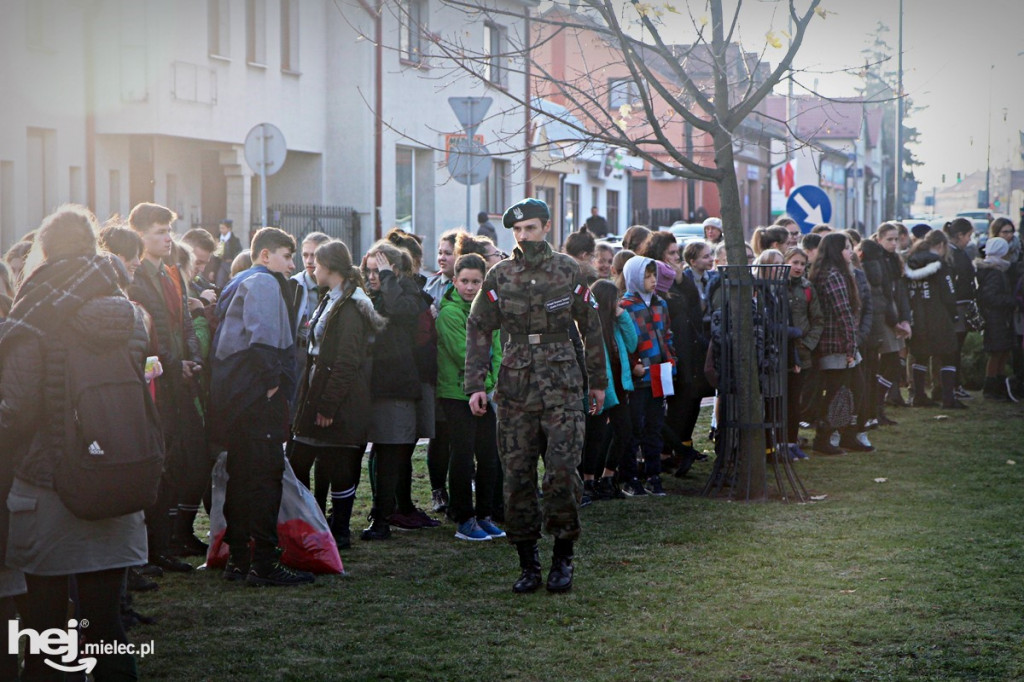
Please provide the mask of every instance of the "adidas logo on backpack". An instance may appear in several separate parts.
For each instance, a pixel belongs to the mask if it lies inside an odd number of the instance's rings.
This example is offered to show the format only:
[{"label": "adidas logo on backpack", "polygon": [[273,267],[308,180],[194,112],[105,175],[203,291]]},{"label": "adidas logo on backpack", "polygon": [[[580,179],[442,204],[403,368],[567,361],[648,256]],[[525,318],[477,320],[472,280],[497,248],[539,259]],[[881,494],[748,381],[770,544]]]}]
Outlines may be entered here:
[{"label": "adidas logo on backpack", "polygon": [[103,449],[97,441],[93,441],[88,448],[88,454],[96,456],[101,456],[105,454]]}]

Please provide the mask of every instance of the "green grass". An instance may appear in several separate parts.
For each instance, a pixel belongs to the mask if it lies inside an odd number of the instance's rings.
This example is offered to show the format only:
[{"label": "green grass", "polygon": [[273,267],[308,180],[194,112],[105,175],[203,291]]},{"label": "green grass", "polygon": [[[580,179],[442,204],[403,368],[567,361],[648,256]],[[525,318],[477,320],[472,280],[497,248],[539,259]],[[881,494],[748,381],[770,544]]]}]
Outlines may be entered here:
[{"label": "green grass", "polygon": [[[513,595],[509,589],[518,572],[514,550],[504,542],[469,544],[453,540],[453,525],[395,535],[386,543],[360,543],[342,554],[348,575],[319,578],[314,586],[288,589],[254,589],[224,582],[217,572],[167,576],[159,592],[135,596],[136,609],[160,621],[131,631],[133,641],[155,641],[156,653],[140,662],[142,679],[199,680],[706,680],[823,679],[846,680],[1024,679],[1024,494],[1024,430],[1021,406],[989,404],[979,398],[940,421],[941,410],[890,410],[901,425],[872,433],[877,453],[813,458],[795,465],[809,493],[828,497],[810,504],[738,503],[695,496],[711,463],[698,464],[688,480],[666,479],[669,496],[596,503],[583,510],[584,535],[577,547],[575,587],[569,595]],[[423,504],[430,498],[422,453],[417,453],[415,495]],[[365,514],[370,489],[364,476],[357,507]],[[542,553],[550,553],[550,539],[543,540]]]}]

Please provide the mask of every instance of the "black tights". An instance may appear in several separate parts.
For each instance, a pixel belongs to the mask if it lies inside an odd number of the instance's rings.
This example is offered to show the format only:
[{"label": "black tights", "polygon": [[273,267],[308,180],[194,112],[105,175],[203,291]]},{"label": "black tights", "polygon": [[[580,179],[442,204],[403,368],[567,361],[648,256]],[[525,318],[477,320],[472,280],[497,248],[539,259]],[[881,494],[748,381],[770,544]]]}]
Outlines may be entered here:
[{"label": "black tights", "polygon": [[[289,458],[298,480],[308,488],[310,483],[309,466],[304,464],[318,460],[321,464],[321,469],[329,482],[333,495],[352,490],[353,494],[359,483],[361,474],[362,455],[365,447],[336,446],[320,447],[292,441],[289,448]],[[323,511],[325,505],[318,500]]]},{"label": "black tights", "polygon": [[[88,628],[81,628],[80,641],[128,643],[120,614],[120,593],[127,569],[119,568],[78,574],[71,576],[40,576],[25,574],[27,593],[15,598],[21,618],[20,629],[30,628],[38,632],[49,629],[67,630],[69,617],[69,598],[72,579],[77,585],[78,607],[74,614],[75,618],[88,620]],[[126,655],[97,656],[97,665],[94,671],[97,680],[118,679],[130,679],[125,669],[134,669],[134,663],[125,659]],[[43,663],[46,656],[26,654],[21,680],[64,680],[64,674]]]},{"label": "black tights", "polygon": [[416,444],[375,444],[375,466],[374,507],[376,511],[376,518],[385,519],[397,510],[402,513],[411,513],[415,508],[411,500],[412,457]]}]

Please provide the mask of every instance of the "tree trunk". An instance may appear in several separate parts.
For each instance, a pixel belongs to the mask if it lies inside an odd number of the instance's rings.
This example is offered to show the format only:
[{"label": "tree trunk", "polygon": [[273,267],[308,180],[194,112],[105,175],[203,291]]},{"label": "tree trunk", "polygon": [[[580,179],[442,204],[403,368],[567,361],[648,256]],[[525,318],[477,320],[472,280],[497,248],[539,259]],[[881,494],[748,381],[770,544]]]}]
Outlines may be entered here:
[{"label": "tree trunk", "polygon": [[[739,439],[738,468],[733,495],[734,499],[762,500],[766,498],[766,446],[765,431],[760,425],[764,420],[764,408],[759,378],[757,353],[754,341],[753,318],[753,286],[747,275],[741,280],[742,286],[729,297],[734,304],[730,312],[733,330],[739,330],[731,338],[744,340],[733,355],[734,365],[731,370],[739,388],[733,399],[737,401],[739,420]],[[714,136],[716,151],[716,164],[723,177],[717,182],[721,201],[721,215],[729,265],[747,265],[740,197],[735,169],[731,136],[727,131],[717,130]]]}]

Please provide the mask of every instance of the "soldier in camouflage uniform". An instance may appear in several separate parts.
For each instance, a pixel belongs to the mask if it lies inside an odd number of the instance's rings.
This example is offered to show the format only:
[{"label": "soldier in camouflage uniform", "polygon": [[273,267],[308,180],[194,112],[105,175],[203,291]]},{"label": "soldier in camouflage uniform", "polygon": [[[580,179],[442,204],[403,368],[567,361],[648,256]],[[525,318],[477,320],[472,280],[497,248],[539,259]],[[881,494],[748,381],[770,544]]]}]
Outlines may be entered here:
[{"label": "soldier in camouflage uniform", "polygon": [[[537,544],[543,519],[546,530],[555,538],[552,566],[546,589],[561,593],[572,588],[573,543],[580,535],[578,501],[583,486],[577,472],[584,443],[585,408],[594,413],[601,411],[607,381],[600,323],[595,303],[574,259],[553,251],[544,236],[550,231],[548,206],[532,197],[511,206],[503,216],[503,226],[512,229],[518,245],[512,258],[498,263],[489,272],[473,303],[467,326],[465,389],[475,414],[484,414],[487,402],[484,384],[489,365],[492,332],[499,327],[510,335],[504,350],[496,388],[499,451],[504,468],[505,526],[510,540],[518,549],[522,573],[512,589],[519,594],[537,590],[542,580]],[[585,339],[590,400],[584,393],[584,377],[568,331],[575,324]],[[544,452],[543,511],[537,489],[537,465],[540,452]]]}]

